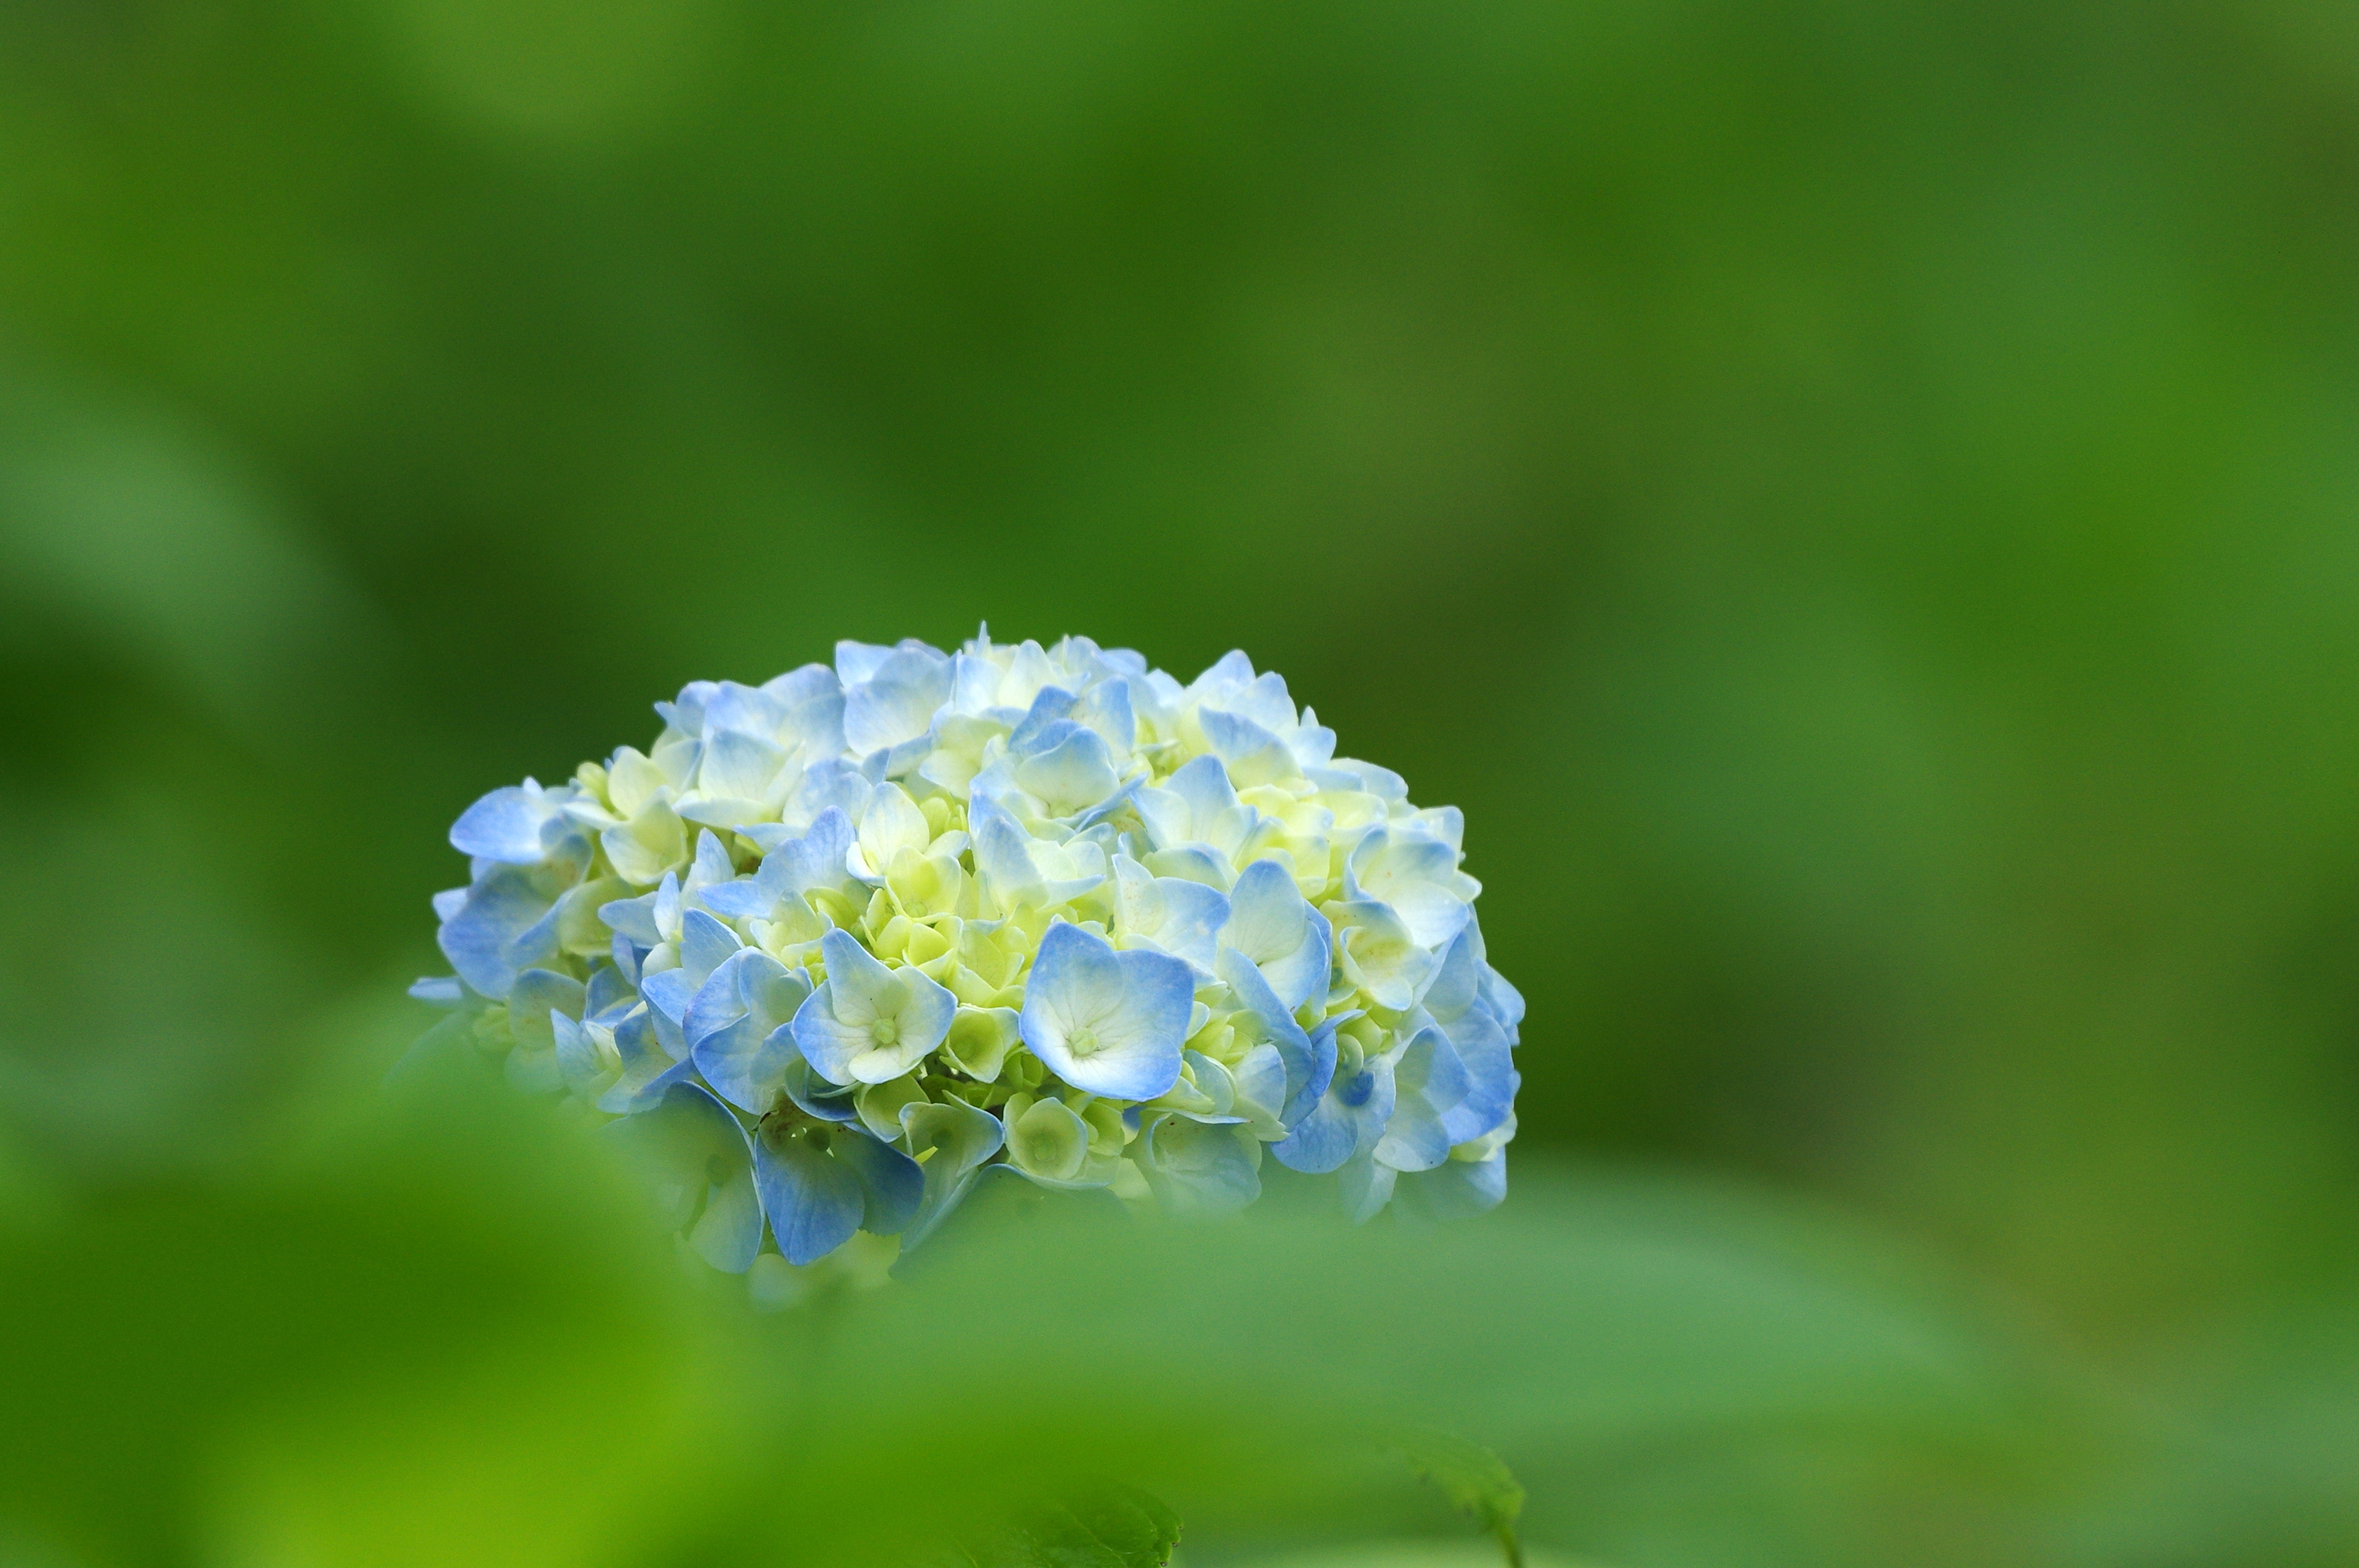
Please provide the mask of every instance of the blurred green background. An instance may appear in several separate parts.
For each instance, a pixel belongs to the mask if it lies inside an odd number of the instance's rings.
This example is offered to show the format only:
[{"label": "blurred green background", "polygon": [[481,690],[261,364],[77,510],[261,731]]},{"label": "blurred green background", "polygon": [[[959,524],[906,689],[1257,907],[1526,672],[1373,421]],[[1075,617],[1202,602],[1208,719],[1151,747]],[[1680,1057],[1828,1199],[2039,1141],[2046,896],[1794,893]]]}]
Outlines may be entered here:
[{"label": "blurred green background", "polygon": [[[853,638],[1093,635],[1185,675],[1239,645],[1422,802],[1462,805],[1493,958],[1527,994],[1519,1157],[1705,1182],[1833,1217],[2184,1443],[2090,1484],[2104,1524],[1947,1479],[1851,1562],[1918,1563],[2033,1513],[2044,1562],[2359,1563],[2359,11],[2303,4],[1310,4],[661,0],[6,0],[0,16],[0,841],[17,893],[0,912],[0,1173],[27,1189],[93,1195],[209,1180],[326,1084],[367,1082],[425,1021],[397,988],[437,968],[427,894],[463,876],[443,831],[478,793],[650,736],[650,703],[693,677],[764,678]],[[1561,1509],[1559,1541],[1630,1564],[1783,1562],[1759,1518],[1654,1534]],[[1831,1486],[1807,1465],[1756,1482],[1764,1498]]]}]

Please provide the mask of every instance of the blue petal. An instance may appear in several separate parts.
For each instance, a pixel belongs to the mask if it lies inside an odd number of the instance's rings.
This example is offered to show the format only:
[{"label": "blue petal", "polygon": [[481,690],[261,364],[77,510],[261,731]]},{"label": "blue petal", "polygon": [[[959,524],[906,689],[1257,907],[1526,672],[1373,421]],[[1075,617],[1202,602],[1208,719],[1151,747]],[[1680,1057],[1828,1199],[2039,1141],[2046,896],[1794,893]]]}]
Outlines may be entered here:
[{"label": "blue petal", "polygon": [[1310,1067],[1301,1088],[1289,1096],[1281,1115],[1281,1121],[1289,1128],[1297,1124],[1329,1092],[1339,1058],[1336,1033],[1341,1024],[1359,1015],[1355,1011],[1327,1020],[1309,1036]]},{"label": "blue petal", "polygon": [[682,916],[680,946],[681,967],[692,985],[701,986],[711,974],[744,944],[730,928],[703,910],[690,909]]},{"label": "blue petal", "polygon": [[755,1176],[762,1207],[780,1250],[789,1263],[799,1266],[813,1262],[838,1248],[860,1228],[865,1203],[862,1184],[854,1171],[801,1139],[763,1136],[754,1141]]},{"label": "blue petal", "polygon": [[795,1045],[791,1024],[783,1026],[763,1044],[766,1052],[788,1052],[780,1084],[795,1105],[809,1115],[832,1122],[853,1122],[857,1114],[853,1100],[856,1087],[833,1085],[816,1071]]},{"label": "blue petal", "polygon": [[738,988],[738,972],[750,958],[758,957],[776,963],[757,949],[744,948],[728,956],[695,990],[681,1014],[682,1031],[692,1054],[698,1040],[745,1016],[748,1007]]},{"label": "blue petal", "polygon": [[834,756],[843,750],[842,721],[844,700],[837,674],[826,665],[812,664],[773,678],[760,688],[777,701],[784,716],[777,738],[783,742],[799,741],[811,755]]},{"label": "blue petal", "polygon": [[550,1020],[553,1040],[553,1053],[559,1074],[568,1089],[587,1099],[602,1090],[607,1072],[590,1033],[580,1024],[560,1013],[552,1013]]},{"label": "blue petal", "polygon": [[1484,966],[1480,954],[1480,932],[1471,922],[1451,939],[1420,1002],[1439,1021],[1446,1024],[1454,1021],[1479,1000]]},{"label": "blue petal", "polygon": [[1502,1025],[1512,1036],[1525,1016],[1525,1001],[1520,992],[1499,973],[1485,965],[1484,987],[1485,1000]]},{"label": "blue petal", "polygon": [[1307,1065],[1310,1048],[1307,1034],[1248,956],[1235,948],[1223,948],[1216,961],[1216,973],[1253,1017],[1260,1035],[1279,1046],[1282,1052],[1292,1052]]},{"label": "blue petal", "polygon": [[1112,749],[1127,753],[1136,742],[1136,720],[1128,680],[1117,677],[1099,682],[1082,694],[1071,710],[1072,717],[1102,735]]},{"label": "blue petal", "polygon": [[685,1059],[690,1052],[684,1032],[684,1015],[695,991],[688,973],[678,968],[644,976],[640,989],[651,1010],[653,1029],[668,1055],[674,1060]]},{"label": "blue petal", "polygon": [[[708,1083],[727,1100],[758,1115],[769,1112],[783,1087],[788,1064],[799,1057],[790,1031],[785,1025],[810,989],[807,979],[798,971],[788,971],[765,954],[750,949],[734,957],[699,993],[699,1002],[718,985],[730,987],[733,1015],[728,1022],[692,1033],[691,1055]],[[709,1020],[722,1010],[715,1004],[701,1012],[691,1003],[691,1021]]]},{"label": "blue petal", "polygon": [[561,904],[553,903],[549,910],[532,925],[511,940],[506,956],[507,962],[519,971],[540,968],[560,961],[561,952],[560,928]]},{"label": "blue petal", "polygon": [[893,1235],[902,1230],[914,1217],[925,1195],[923,1169],[909,1156],[862,1130],[848,1127],[831,1134],[830,1153],[856,1172],[865,1194],[865,1204],[861,1227],[875,1235]]},{"label": "blue petal", "polygon": [[1006,742],[1011,754],[1027,756],[1053,746],[1067,730],[1068,718],[1075,700],[1071,691],[1050,684],[1037,691],[1022,719],[1016,723]]},{"label": "blue petal", "polygon": [[603,1021],[603,1015],[634,999],[635,993],[627,978],[616,967],[601,966],[592,976],[586,989],[583,1016]]},{"label": "blue petal", "polygon": [[744,1130],[724,1107],[700,1086],[682,1082],[670,1087],[650,1108],[650,1114],[625,1124],[635,1145],[653,1158],[667,1182],[677,1184],[695,1213],[685,1216],[690,1245],[716,1268],[732,1272],[745,1272],[760,1248],[763,1215],[755,1190],[755,1163]]},{"label": "blue petal", "polygon": [[[1105,941],[1062,921],[1043,935],[1019,1019],[1019,1033],[1059,1079],[1086,1092],[1121,1099],[1147,1100],[1166,1093],[1178,1081],[1194,989],[1192,971],[1183,960],[1139,950],[1116,953]],[[1071,1042],[1084,1028],[1101,1038],[1093,1049],[1076,1053]]]},{"label": "blue petal", "polygon": [[1019,787],[1048,804],[1053,814],[1063,816],[1097,804],[1114,792],[1120,782],[1104,740],[1093,730],[1060,720],[1067,731],[1049,749],[1018,762],[1013,774]]},{"label": "blue petal", "polygon": [[656,894],[652,892],[629,899],[614,901],[600,905],[599,918],[620,936],[634,942],[643,949],[654,947],[666,939],[658,925],[655,911]]},{"label": "blue petal", "polygon": [[851,819],[839,806],[824,808],[800,836],[766,835],[770,844],[761,867],[753,879],[741,879],[703,890],[700,895],[709,907],[731,918],[768,918],[786,897],[805,895],[815,890],[841,888],[849,879],[844,861],[856,836]]},{"label": "blue petal", "polygon": [[1331,1098],[1321,1097],[1294,1126],[1286,1138],[1270,1146],[1270,1154],[1288,1169],[1319,1175],[1338,1169],[1353,1157],[1361,1141],[1358,1119]]},{"label": "blue petal", "polygon": [[1520,1080],[1513,1065],[1512,1042],[1485,1007],[1476,1007],[1444,1027],[1464,1067],[1467,1082],[1463,1099],[1444,1113],[1444,1125],[1453,1145],[1470,1141],[1497,1128],[1512,1108]]},{"label": "blue petal", "polygon": [[1231,919],[1230,899],[1217,889],[1187,879],[1152,877],[1125,855],[1115,858],[1118,881],[1117,916],[1125,931],[1147,939],[1156,948],[1188,962],[1199,974],[1209,978],[1216,971],[1216,935]]},{"label": "blue petal", "polygon": [[545,1019],[555,1010],[578,1020],[582,1014],[586,992],[582,984],[568,976],[536,968],[520,973],[509,994],[509,1032],[520,1043],[545,1048],[554,1044]]},{"label": "blue petal", "polygon": [[538,786],[510,786],[491,792],[470,806],[451,829],[450,840],[453,847],[470,857],[512,864],[535,864],[544,860],[544,829],[563,818],[559,808],[547,803]]},{"label": "blue petal", "polygon": [[1246,785],[1298,777],[1301,768],[1292,753],[1277,735],[1252,719],[1209,708],[1199,710],[1199,719],[1207,740],[1233,779]]},{"label": "blue petal", "polygon": [[896,650],[890,645],[868,644],[847,639],[839,641],[835,646],[835,674],[842,684],[847,686],[862,683],[871,679],[882,665]]},{"label": "blue petal", "polygon": [[636,944],[626,935],[617,931],[611,945],[610,955],[616,968],[625,982],[634,987],[639,983],[642,965],[649,948]]},{"label": "blue petal", "polygon": [[1271,1153],[1290,1169],[1317,1174],[1340,1168],[1346,1162],[1372,1151],[1396,1108],[1396,1090],[1391,1068],[1382,1056],[1367,1058],[1355,1073],[1334,1072],[1334,1080],[1285,1140],[1272,1146]]},{"label": "blue petal", "polygon": [[622,1075],[599,1098],[596,1108],[611,1114],[626,1115],[647,1108],[674,1084],[689,1081],[693,1076],[693,1063],[675,1060],[664,1046],[658,1029],[659,1015],[650,1007],[635,1012],[614,1028],[614,1042],[622,1065]]},{"label": "blue petal", "polygon": [[1429,1171],[1446,1159],[1454,1141],[1446,1131],[1445,1113],[1463,1100],[1467,1080],[1465,1071],[1447,1037],[1438,1026],[1429,1025],[1412,1038],[1395,1065],[1396,1106],[1374,1151],[1378,1161],[1398,1171]]},{"label": "blue petal", "polygon": [[950,698],[951,667],[948,657],[932,650],[904,647],[897,648],[873,667],[872,674],[856,685],[848,680],[842,727],[848,749],[860,756],[892,748],[926,735],[935,712]]},{"label": "blue petal", "polygon": [[1397,1187],[1397,1201],[1438,1218],[1458,1218],[1478,1214],[1497,1206],[1505,1198],[1506,1187],[1506,1152],[1503,1147],[1478,1162],[1449,1159],[1433,1171],[1401,1176]]},{"label": "blue petal", "polygon": [[517,968],[512,957],[516,940],[551,914],[560,888],[551,888],[538,868],[502,868],[471,887],[464,906],[438,931],[438,944],[460,977],[479,994],[496,1000],[506,998],[516,977]]},{"label": "blue petal", "polygon": [[[650,1080],[633,1088],[627,1077],[601,1098],[598,1108],[623,1115],[636,1115],[660,1102],[667,1093],[678,1087],[701,1087],[692,1062],[673,1063]],[[616,1100],[619,1104],[608,1104],[609,1100]]]}]

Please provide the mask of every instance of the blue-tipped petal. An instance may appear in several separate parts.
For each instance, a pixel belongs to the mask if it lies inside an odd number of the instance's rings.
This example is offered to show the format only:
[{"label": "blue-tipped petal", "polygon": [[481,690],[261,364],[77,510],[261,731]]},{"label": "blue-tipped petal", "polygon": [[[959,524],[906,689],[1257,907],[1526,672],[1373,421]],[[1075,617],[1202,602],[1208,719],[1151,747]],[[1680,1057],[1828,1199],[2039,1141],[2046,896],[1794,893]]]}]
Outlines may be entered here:
[{"label": "blue-tipped petal", "polygon": [[681,1013],[682,1032],[692,1052],[697,1040],[745,1016],[747,1005],[739,991],[736,974],[745,962],[755,957],[767,958],[767,955],[746,947],[729,955],[693,992]]},{"label": "blue-tipped petal", "polygon": [[1286,1167],[1304,1173],[1322,1174],[1341,1168],[1357,1151],[1360,1135],[1359,1124],[1344,1110],[1323,1098],[1298,1120],[1286,1138],[1272,1145],[1269,1153]]},{"label": "blue-tipped petal", "polygon": [[1496,970],[1486,964],[1484,972],[1484,998],[1495,1015],[1512,1038],[1525,1015],[1525,1002],[1521,993]]},{"label": "blue-tipped petal", "polygon": [[635,989],[639,983],[644,961],[649,950],[635,943],[626,935],[617,931],[610,946],[610,956],[617,970],[627,983]]},{"label": "blue-tipped petal", "polygon": [[768,849],[756,875],[704,890],[700,895],[709,907],[731,918],[771,918],[781,902],[824,889],[840,889],[850,880],[846,866],[847,853],[857,840],[852,820],[842,806],[830,804],[799,836],[789,836],[785,829],[749,833],[760,838]]},{"label": "blue-tipped petal", "polygon": [[1455,1141],[1447,1131],[1445,1114],[1464,1100],[1468,1076],[1448,1038],[1437,1024],[1422,1028],[1401,1051],[1394,1065],[1396,1106],[1374,1151],[1377,1162],[1399,1171],[1426,1171],[1442,1163]]},{"label": "blue-tipped petal", "polygon": [[888,968],[841,928],[829,930],[821,942],[828,977],[795,1013],[791,1027],[803,1056],[824,1078],[840,1085],[886,1083],[907,1074],[942,1043],[957,1011],[956,997],[916,968]]},{"label": "blue-tipped petal", "polygon": [[1200,977],[1210,978],[1216,971],[1217,935],[1231,919],[1230,899],[1216,889],[1185,878],[1156,877],[1126,855],[1115,856],[1117,928],[1125,946],[1146,945],[1188,962]]},{"label": "blue-tipped petal", "polygon": [[1230,892],[1231,914],[1220,941],[1249,957],[1288,1009],[1298,1008],[1328,989],[1332,964],[1332,930],[1326,920],[1310,908],[1285,867],[1274,860],[1259,860],[1240,871]]},{"label": "blue-tipped petal", "polygon": [[930,648],[897,647],[873,667],[864,680],[847,676],[842,728],[847,747],[862,757],[924,737],[935,713],[950,698],[951,667],[949,657]]},{"label": "blue-tipped petal", "polygon": [[1106,942],[1070,924],[1058,923],[1043,936],[1019,1017],[1019,1032],[1037,1055],[1064,1082],[1092,1094],[1129,1100],[1151,1100],[1168,1092],[1178,1080],[1193,999],[1193,975],[1185,962],[1157,952],[1116,951]]},{"label": "blue-tipped petal", "polygon": [[506,957],[507,962],[519,972],[543,968],[561,961],[560,923],[562,905],[561,901],[552,903],[547,913],[510,942]]},{"label": "blue-tipped petal", "polygon": [[1120,782],[1104,740],[1095,731],[1066,720],[1060,720],[1063,732],[1053,737],[1053,744],[1016,762],[1012,773],[1018,787],[1043,801],[1054,816],[1064,817],[1099,804],[1114,792]]},{"label": "blue-tipped petal", "polygon": [[1355,846],[1345,865],[1345,897],[1351,901],[1385,903],[1403,920],[1416,943],[1430,949],[1447,945],[1472,917],[1471,902],[1480,886],[1457,870],[1459,852],[1454,844],[1418,827],[1389,824],[1375,827]]},{"label": "blue-tipped petal", "polygon": [[1208,707],[1198,714],[1206,739],[1232,778],[1244,784],[1266,784],[1300,776],[1300,765],[1282,740],[1267,729],[1251,719]]},{"label": "blue-tipped petal", "polygon": [[449,838],[453,847],[470,857],[512,864],[535,864],[544,859],[544,833],[550,826],[562,820],[562,808],[536,784],[496,789],[472,804],[452,827]]}]

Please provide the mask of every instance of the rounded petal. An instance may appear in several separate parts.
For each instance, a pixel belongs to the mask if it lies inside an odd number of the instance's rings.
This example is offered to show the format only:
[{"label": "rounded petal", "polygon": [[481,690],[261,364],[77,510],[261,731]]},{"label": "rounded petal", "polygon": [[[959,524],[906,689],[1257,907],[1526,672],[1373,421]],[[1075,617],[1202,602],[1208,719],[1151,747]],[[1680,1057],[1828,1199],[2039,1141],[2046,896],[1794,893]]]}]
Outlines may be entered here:
[{"label": "rounded petal", "polygon": [[1259,1196],[1261,1144],[1243,1128],[1234,1124],[1201,1122],[1172,1114],[1150,1122],[1141,1134],[1141,1168],[1165,1205],[1178,1213],[1223,1213],[1244,1207]]},{"label": "rounded petal", "polygon": [[560,805],[537,785],[529,784],[494,790],[470,806],[450,830],[450,842],[461,852],[473,858],[512,864],[536,864],[544,859],[544,830],[563,817]]},{"label": "rounded petal", "polygon": [[855,1169],[834,1159],[807,1138],[766,1135],[755,1141],[755,1173],[762,1207],[782,1254],[791,1265],[805,1265],[833,1251],[859,1229],[867,1199]]},{"label": "rounded petal", "polygon": [[1044,935],[1018,1023],[1025,1041],[1060,1080],[1088,1093],[1128,1100],[1149,1100],[1168,1092],[1178,1080],[1193,996],[1193,974],[1184,960],[1145,951],[1116,952],[1104,941],[1070,924],[1058,924]]}]

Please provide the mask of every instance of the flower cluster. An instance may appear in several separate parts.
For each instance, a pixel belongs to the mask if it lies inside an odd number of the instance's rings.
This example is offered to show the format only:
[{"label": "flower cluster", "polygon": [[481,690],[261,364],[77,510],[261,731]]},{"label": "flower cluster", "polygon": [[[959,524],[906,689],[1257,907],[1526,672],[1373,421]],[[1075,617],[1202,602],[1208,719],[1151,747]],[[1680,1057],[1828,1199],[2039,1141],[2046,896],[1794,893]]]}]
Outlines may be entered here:
[{"label": "flower cluster", "polygon": [[1445,1212],[1487,1207],[1504,1195],[1521,997],[1485,962],[1455,808],[1415,808],[1396,773],[1333,755],[1334,734],[1292,703],[1283,681],[1233,652],[1189,684],[1081,638],[1000,646],[983,634],[951,655],[919,643],[839,645],[833,668],[813,664],[757,687],[698,681],[657,708],[665,727],[647,752],[625,747],[560,785],[500,788],[473,805],[451,829],[473,880],[434,900],[452,977],[419,983],[529,1087],[570,1093],[658,1152],[689,1244],[720,1269],[753,1267],[767,1232],[788,1264],[815,1261],[863,1230],[914,1245],[992,1173],[1189,1211],[1233,1209],[1258,1196],[1264,1154],[1299,1173],[1338,1173],[1345,1211],[1364,1220],[1399,1194]]}]

